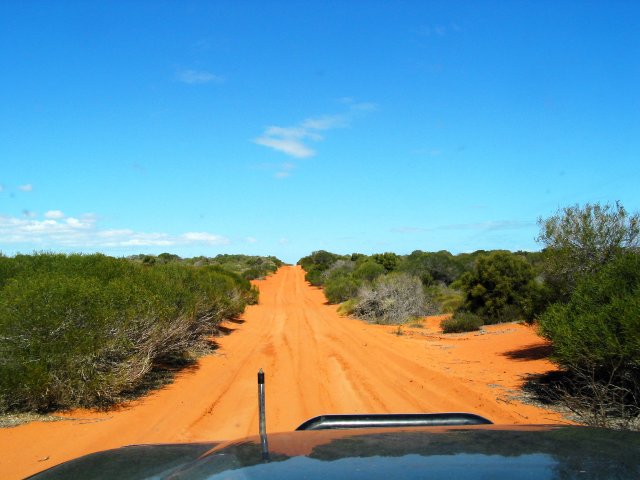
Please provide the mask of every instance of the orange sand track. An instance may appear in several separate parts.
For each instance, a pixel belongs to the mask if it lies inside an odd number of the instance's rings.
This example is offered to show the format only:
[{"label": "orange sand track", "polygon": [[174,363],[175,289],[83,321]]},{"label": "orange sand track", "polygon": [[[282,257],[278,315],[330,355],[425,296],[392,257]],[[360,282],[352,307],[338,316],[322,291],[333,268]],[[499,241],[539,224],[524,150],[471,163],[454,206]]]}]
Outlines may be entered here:
[{"label": "orange sand track", "polygon": [[513,324],[488,327],[484,333],[444,336],[437,331],[438,318],[425,319],[424,328],[404,329],[404,335],[395,335],[396,327],[369,325],[357,320],[339,317],[334,306],[326,305],[323,293],[305,283],[303,271],[298,267],[284,267],[265,281],[256,282],[260,289],[260,305],[248,307],[242,324],[228,324],[237,331],[219,340],[220,350],[201,360],[197,369],[181,373],[173,384],[125,407],[108,412],[73,411],[67,414],[68,420],[56,422],[35,422],[17,427],[0,429],[0,478],[20,478],[83,454],[129,444],[221,440],[246,436],[258,432],[256,372],[262,367],[266,371],[267,431],[290,431],[309,417],[324,413],[360,413],[465,411],[484,415],[496,423],[555,423],[563,421],[559,415],[533,406],[522,404],[512,398],[526,374],[548,371],[554,367],[544,357],[547,345],[529,327]]}]

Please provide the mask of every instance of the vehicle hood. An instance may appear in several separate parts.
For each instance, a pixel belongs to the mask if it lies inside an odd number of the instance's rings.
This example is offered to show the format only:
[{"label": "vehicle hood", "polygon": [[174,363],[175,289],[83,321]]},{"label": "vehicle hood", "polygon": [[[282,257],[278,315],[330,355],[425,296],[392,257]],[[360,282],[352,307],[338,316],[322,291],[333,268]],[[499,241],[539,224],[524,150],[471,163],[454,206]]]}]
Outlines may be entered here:
[{"label": "vehicle hood", "polygon": [[429,427],[406,429],[374,429],[327,431],[300,431],[267,435],[265,446],[260,437],[251,437],[235,442],[153,445],[137,445],[91,454],[54,467],[32,477],[39,480],[70,478],[200,479],[325,478],[438,478],[455,479],[488,478],[565,479],[640,478],[640,432],[625,432],[577,426],[511,426],[489,425],[462,427]]}]

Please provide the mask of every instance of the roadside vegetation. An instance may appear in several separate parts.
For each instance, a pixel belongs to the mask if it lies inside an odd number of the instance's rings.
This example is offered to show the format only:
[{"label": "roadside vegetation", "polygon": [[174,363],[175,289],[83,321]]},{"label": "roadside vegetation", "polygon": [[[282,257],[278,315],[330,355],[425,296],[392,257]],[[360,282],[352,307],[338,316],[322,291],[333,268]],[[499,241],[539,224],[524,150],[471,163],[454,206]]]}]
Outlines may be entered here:
[{"label": "roadside vegetation", "polygon": [[221,321],[239,316],[247,305],[257,302],[258,292],[242,274],[235,273],[215,264],[195,265],[160,255],[161,261],[148,262],[100,255],[71,255],[39,253],[34,255],[0,256],[0,411],[46,411],[77,407],[107,406],[121,400],[150,379],[159,367],[186,365],[213,347],[211,336],[216,334]]},{"label": "roadside vegetation", "polygon": [[628,214],[620,203],[576,205],[562,209],[548,219],[539,219],[541,252],[480,251],[455,255],[446,251],[432,252],[415,251],[405,256],[389,252],[367,256],[362,254],[340,255],[324,251],[317,251],[299,261],[312,285],[323,286],[328,302],[340,304],[339,311],[375,323],[402,325],[415,323],[416,318],[427,314],[453,313],[440,324],[444,333],[455,333],[479,330],[482,326],[502,322],[521,321],[536,325],[540,333],[554,345],[552,359],[562,370],[561,379],[551,380],[542,393],[556,403],[562,403],[587,424],[640,429],[640,214]]}]

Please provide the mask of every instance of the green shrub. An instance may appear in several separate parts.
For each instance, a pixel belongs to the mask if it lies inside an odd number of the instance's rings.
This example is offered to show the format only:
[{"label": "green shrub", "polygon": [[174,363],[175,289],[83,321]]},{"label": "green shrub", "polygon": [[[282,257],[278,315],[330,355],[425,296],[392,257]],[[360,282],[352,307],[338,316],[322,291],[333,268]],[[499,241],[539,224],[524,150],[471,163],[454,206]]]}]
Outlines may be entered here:
[{"label": "green shrub", "polygon": [[312,268],[306,272],[305,276],[305,280],[309,282],[312,286],[322,286],[325,280],[324,271],[317,268]]},{"label": "green shrub", "polygon": [[324,287],[324,293],[329,303],[336,304],[346,301],[356,296],[359,286],[359,284],[349,275],[337,275],[326,280]]},{"label": "green shrub", "polygon": [[484,323],[482,317],[469,312],[457,312],[453,317],[442,321],[441,324],[442,331],[445,333],[455,333],[475,331],[479,330]]},{"label": "green shrub", "polygon": [[378,263],[372,260],[366,260],[359,264],[356,268],[353,273],[354,278],[364,282],[371,282],[380,276],[385,274],[386,272],[385,268]]}]

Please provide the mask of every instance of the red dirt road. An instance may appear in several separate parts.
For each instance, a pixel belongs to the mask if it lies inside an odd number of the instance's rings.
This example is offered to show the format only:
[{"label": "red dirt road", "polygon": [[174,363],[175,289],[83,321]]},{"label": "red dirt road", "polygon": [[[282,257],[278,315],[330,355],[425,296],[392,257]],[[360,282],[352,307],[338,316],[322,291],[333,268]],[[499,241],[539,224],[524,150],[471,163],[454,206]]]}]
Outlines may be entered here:
[{"label": "red dirt road", "polygon": [[306,419],[324,413],[360,413],[465,411],[484,415],[496,423],[555,423],[563,421],[559,415],[512,399],[526,374],[544,372],[554,368],[544,357],[547,345],[529,327],[513,324],[488,327],[484,333],[447,336],[438,333],[436,318],[426,319],[423,328],[404,329],[404,335],[395,335],[396,327],[369,325],[357,320],[339,317],[334,306],[326,305],[323,293],[305,283],[303,271],[298,267],[284,267],[268,279],[257,283],[260,289],[260,304],[246,308],[243,324],[228,323],[235,332],[219,339],[220,349],[214,354],[201,359],[196,370],[182,372],[173,384],[125,407],[108,412],[73,411],[65,415],[66,420],[57,422],[35,422],[17,427],[0,429],[0,478],[20,478],[83,454],[129,444],[224,440],[256,434],[258,429],[256,372],[262,367],[266,372],[267,431],[272,432],[293,430]]}]

